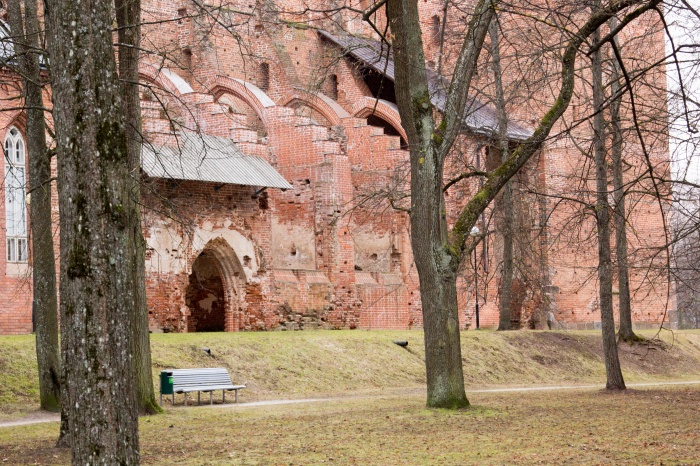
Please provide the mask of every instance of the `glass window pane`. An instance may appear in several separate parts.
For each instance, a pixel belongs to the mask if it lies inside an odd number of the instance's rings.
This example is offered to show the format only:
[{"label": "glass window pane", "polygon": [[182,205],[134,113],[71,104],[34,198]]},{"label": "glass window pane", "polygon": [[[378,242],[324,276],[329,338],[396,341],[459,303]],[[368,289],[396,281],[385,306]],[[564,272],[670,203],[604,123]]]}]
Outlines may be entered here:
[{"label": "glass window pane", "polygon": [[15,221],[14,216],[14,199],[11,181],[14,177],[12,167],[6,165],[6,174],[5,178],[6,188],[6,194],[5,198],[6,208],[6,226],[7,236],[14,236],[15,233],[14,230]]},{"label": "glass window pane", "polygon": [[15,162],[19,164],[24,165],[25,159],[24,143],[23,139],[19,138],[18,137],[16,147]]},{"label": "glass window pane", "polygon": [[14,238],[8,238],[7,241],[7,260],[10,261],[15,261],[15,247],[14,249],[15,243]]},{"label": "glass window pane", "polygon": [[17,261],[20,262],[25,262],[28,260],[27,247],[27,241],[25,238],[21,238],[17,240]]},{"label": "glass window pane", "polygon": [[26,218],[25,170],[24,168],[16,168],[17,176],[16,175],[17,185],[15,188],[15,201],[14,206],[16,209],[16,236],[20,236],[24,237],[27,235]]},{"label": "glass window pane", "polygon": [[6,227],[8,236],[26,236],[26,217],[25,194],[25,169],[16,167],[8,167],[6,171]]}]

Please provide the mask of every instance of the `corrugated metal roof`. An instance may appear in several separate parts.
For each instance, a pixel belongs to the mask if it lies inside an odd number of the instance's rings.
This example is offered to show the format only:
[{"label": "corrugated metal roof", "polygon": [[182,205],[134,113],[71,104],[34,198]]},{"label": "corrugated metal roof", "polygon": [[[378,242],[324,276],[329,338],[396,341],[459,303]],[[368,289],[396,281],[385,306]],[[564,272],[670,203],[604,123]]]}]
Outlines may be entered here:
[{"label": "corrugated metal roof", "polygon": [[178,147],[167,146],[157,147],[147,144],[143,144],[141,155],[143,171],[150,177],[184,180],[193,180],[218,183],[287,189],[292,189],[291,185],[270,165],[260,157],[244,154],[233,141],[224,138],[185,132],[178,137]]},{"label": "corrugated metal roof", "polygon": [[[395,82],[395,70],[393,56],[386,44],[352,35],[337,37],[325,31],[319,31],[320,36],[343,49],[345,53],[362,62],[375,71],[384,75],[391,80]],[[498,121],[496,112],[494,108],[481,102],[474,97],[465,108],[464,122],[471,131],[493,138],[498,132]],[[431,103],[440,111],[444,111],[446,105],[447,91],[449,84],[447,80],[428,68],[426,74],[431,95]],[[510,140],[523,141],[533,134],[532,130],[526,128],[513,121],[509,121],[507,135]]]}]

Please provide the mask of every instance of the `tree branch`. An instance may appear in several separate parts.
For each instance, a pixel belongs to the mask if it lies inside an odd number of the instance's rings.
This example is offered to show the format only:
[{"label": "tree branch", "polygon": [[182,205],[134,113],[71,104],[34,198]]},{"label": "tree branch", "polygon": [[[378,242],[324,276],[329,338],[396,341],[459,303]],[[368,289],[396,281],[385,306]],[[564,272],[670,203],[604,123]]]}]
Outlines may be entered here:
[{"label": "tree branch", "polygon": [[487,172],[475,170],[474,171],[466,172],[459,175],[448,182],[444,186],[442,191],[445,192],[452,186],[460,181],[468,178],[481,176],[482,177],[488,177],[489,175]]},{"label": "tree branch", "polygon": [[[561,88],[558,98],[541,120],[539,125],[533,134],[516,149],[507,160],[498,167],[480,190],[475,194],[462,211],[450,234],[449,245],[452,252],[461,261],[466,247],[465,242],[471,228],[475,223],[480,213],[484,211],[507,181],[529,160],[531,156],[541,148],[555,123],[565,112],[573,95],[575,75],[575,60],[579,49],[583,43],[595,30],[618,12],[626,8],[639,3],[639,0],[624,0],[617,2],[613,2],[606,8],[592,14],[588,20],[569,41],[561,60],[562,67],[561,76]],[[636,16],[655,7],[659,4],[662,0],[653,0],[629,14]]]}]

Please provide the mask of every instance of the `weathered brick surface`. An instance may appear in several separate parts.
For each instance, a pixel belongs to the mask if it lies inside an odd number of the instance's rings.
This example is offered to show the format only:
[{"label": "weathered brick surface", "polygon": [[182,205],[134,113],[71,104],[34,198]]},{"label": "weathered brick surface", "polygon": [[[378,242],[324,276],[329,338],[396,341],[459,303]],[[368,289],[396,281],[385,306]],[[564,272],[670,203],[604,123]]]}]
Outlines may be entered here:
[{"label": "weathered brick surface", "polygon": [[[259,156],[274,166],[294,188],[257,192],[259,187],[143,178],[143,228],[148,247],[146,260],[149,325],[153,331],[182,332],[223,326],[225,331],[320,328],[417,328],[422,322],[419,282],[412,256],[408,215],[390,208],[386,193],[400,206],[406,207],[408,155],[398,113],[392,105],[376,101],[358,63],[340,58],[338,50],[322,40],[308,23],[338,31],[321,13],[262,13],[252,2],[233,1],[216,22],[199,16],[189,1],[144,0],[143,48],[157,50],[163,62],[145,54],[141,66],[143,131],[151,143],[177,145],[176,133],[183,127],[234,140],[245,154]],[[576,204],[551,197],[563,194],[590,201],[595,185],[589,163],[567,136],[554,138],[513,180],[517,214],[516,271],[513,294],[515,326],[542,328],[547,310],[553,310],[561,327],[594,327],[599,320],[595,275],[595,247],[590,212]],[[632,266],[634,321],[640,325],[657,325],[664,314],[668,288],[664,281],[662,257],[653,255],[663,229],[659,205],[646,194],[636,194],[628,201]],[[477,224],[488,235],[464,264],[458,282],[460,327],[475,328],[475,297],[479,296],[481,326],[497,326],[502,237],[497,202]],[[5,262],[4,203],[0,207],[0,334],[31,332],[30,265]],[[484,136],[461,135],[447,163],[446,181],[473,166],[492,170],[499,156]],[[509,105],[510,116],[524,125],[533,125],[553,96],[543,80],[528,88],[534,93],[528,100],[517,95]],[[443,1],[419,2],[429,67],[436,68],[441,49],[434,35],[436,16],[441,22]],[[657,26],[645,17],[625,39],[640,41],[646,63],[663,54],[663,38]],[[480,183],[473,178],[456,184],[446,194],[446,211],[449,225]],[[581,79],[576,97],[554,134],[591,111]],[[662,130],[647,148],[650,162],[663,172],[668,166],[668,146]],[[647,162],[639,145],[629,141],[624,150],[633,167],[624,174],[629,181],[642,174]],[[372,36],[370,27],[349,13],[339,22],[349,31]],[[23,131],[22,114],[0,111],[0,138],[12,124]],[[448,33],[442,70],[448,75],[459,43]],[[493,90],[486,61],[474,83],[487,94]],[[506,58],[527,44],[527,37],[515,34],[502,53]],[[465,27],[459,12],[450,10],[450,34]],[[580,145],[591,138],[589,128],[579,124],[572,129]],[[502,30],[522,28],[524,19],[502,17]],[[646,100],[664,106],[662,95],[643,89]],[[201,255],[211,263],[206,273],[199,269],[194,265]],[[286,12],[302,9],[302,2],[284,1]],[[17,95],[10,83],[0,91],[3,97]],[[236,24],[237,37],[221,27],[229,22]],[[649,76],[649,82],[664,83],[663,74]],[[1,74],[3,82],[16,83],[16,76]],[[506,87],[518,89],[518,83],[506,76]]]}]

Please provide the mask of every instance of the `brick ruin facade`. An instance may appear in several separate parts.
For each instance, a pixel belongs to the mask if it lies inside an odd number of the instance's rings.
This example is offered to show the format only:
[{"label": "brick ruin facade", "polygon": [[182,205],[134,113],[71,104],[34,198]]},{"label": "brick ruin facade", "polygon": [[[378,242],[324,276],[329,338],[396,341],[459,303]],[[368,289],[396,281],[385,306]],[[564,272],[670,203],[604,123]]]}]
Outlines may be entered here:
[{"label": "brick ruin facade", "polygon": [[[422,327],[419,278],[412,261],[408,214],[391,208],[387,198],[404,205],[407,162],[406,138],[393,97],[393,84],[319,34],[317,28],[336,28],[319,13],[291,14],[261,12],[258,5],[239,2],[217,11],[217,22],[202,16],[189,1],[143,0],[143,47],[161,55],[145,54],[141,63],[143,131],[150,145],[175,145],[182,129],[233,140],[243,153],[264,159],[293,186],[287,189],[143,176],[143,230],[147,245],[146,260],[149,325],[153,332],[221,331],[333,328],[402,329]],[[595,224],[575,207],[551,196],[571,191],[573,182],[590,190],[593,184],[583,158],[568,136],[555,138],[514,179],[515,190],[518,265],[513,292],[513,322],[517,327],[543,328],[545,314],[551,310],[562,328],[594,328],[599,322],[595,272],[596,246],[590,235]],[[631,204],[629,221],[635,260],[632,273],[634,322],[638,325],[658,325],[673,308],[673,295],[647,252],[659,245],[663,223],[658,204],[640,194]],[[497,201],[479,224],[487,239],[465,263],[460,281],[460,326],[474,329],[476,295],[481,306],[481,327],[495,327],[498,322],[498,292],[502,241]],[[31,251],[27,261],[8,261],[8,241],[0,240],[0,334],[31,332]],[[498,160],[492,139],[482,133],[466,131],[459,139],[450,169],[456,173],[464,166],[494,167]],[[449,219],[479,186],[473,180],[456,185],[445,194]],[[425,37],[430,37],[444,2],[420,2]],[[0,138],[13,128],[25,131],[21,112],[0,112]],[[354,15],[349,15],[338,20],[346,31],[372,38],[374,33]],[[509,117],[524,126],[533,125],[531,105],[512,109]],[[662,136],[652,150],[653,161],[662,166],[668,162],[668,148]],[[656,29],[651,39],[650,60],[663,54],[663,36]],[[426,39],[427,62],[433,67],[440,46]],[[567,113],[568,122],[587,105],[581,96]],[[0,203],[0,237],[6,234],[6,203]],[[0,81],[17,84],[17,77],[3,70]],[[17,90],[7,84],[1,91],[9,96]],[[236,36],[222,26],[235,23]],[[639,148],[630,143],[625,150],[634,154]],[[474,271],[478,272],[479,288],[475,289]],[[302,6],[289,1],[289,11]]]}]

